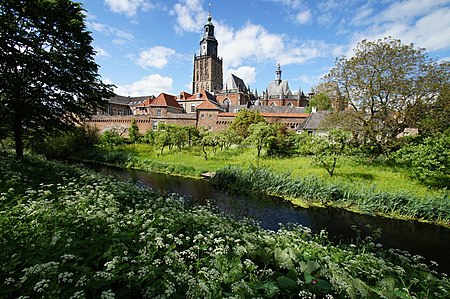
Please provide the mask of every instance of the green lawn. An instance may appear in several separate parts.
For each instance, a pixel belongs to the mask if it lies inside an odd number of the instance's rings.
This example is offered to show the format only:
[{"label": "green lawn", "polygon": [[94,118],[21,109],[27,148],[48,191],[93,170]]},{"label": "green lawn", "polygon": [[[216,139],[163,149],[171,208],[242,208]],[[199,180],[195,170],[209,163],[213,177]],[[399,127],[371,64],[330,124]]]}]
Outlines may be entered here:
[{"label": "green lawn", "polygon": [[365,160],[347,157],[339,158],[333,178],[329,177],[325,169],[310,157],[272,158],[262,157],[258,160],[256,156],[256,150],[251,148],[234,148],[222,151],[209,152],[207,161],[200,149],[184,149],[180,152],[178,149],[166,150],[159,156],[159,151],[148,145],[140,144],[135,146],[126,146],[121,150],[131,153],[142,161],[147,159],[180,167],[187,167],[195,169],[195,173],[199,175],[204,172],[215,171],[229,165],[236,165],[245,168],[251,165],[266,168],[275,173],[290,173],[294,176],[316,176],[332,183],[345,183],[354,185],[356,187],[372,187],[376,190],[391,191],[407,191],[419,196],[441,191],[431,190],[418,181],[408,177],[407,170],[399,167],[390,166],[380,163],[370,163]]}]

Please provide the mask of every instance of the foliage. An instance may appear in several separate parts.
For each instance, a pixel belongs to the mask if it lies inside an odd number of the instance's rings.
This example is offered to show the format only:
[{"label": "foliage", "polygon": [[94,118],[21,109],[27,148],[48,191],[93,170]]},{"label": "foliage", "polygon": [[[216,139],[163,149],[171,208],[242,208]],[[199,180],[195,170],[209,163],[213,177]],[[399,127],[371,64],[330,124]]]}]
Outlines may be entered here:
[{"label": "foliage", "polygon": [[311,146],[310,150],[314,157],[316,161],[320,163],[327,171],[330,177],[332,177],[337,163],[337,159],[341,156],[347,153],[348,146],[350,138],[349,133],[338,129],[330,130],[327,135],[323,136],[316,136],[310,144]]},{"label": "foliage", "polygon": [[234,130],[229,127],[225,129],[215,133],[221,150],[227,150],[234,144],[241,144],[242,142],[242,137],[239,136],[235,134]]},{"label": "foliage", "polygon": [[259,112],[260,111],[243,109],[238,112],[230,126],[230,128],[234,131],[236,135],[244,139],[250,135],[249,129],[250,125],[265,121],[264,119]]},{"label": "foliage", "polygon": [[197,143],[200,147],[203,153],[205,160],[208,160],[208,156],[209,150],[211,147],[214,151],[219,142],[215,134],[205,129],[200,132],[200,137],[197,142]]},{"label": "foliage", "polygon": [[331,100],[327,94],[321,92],[316,94],[312,97],[312,99],[308,102],[308,106],[306,110],[307,114],[312,112],[312,108],[314,107],[318,110],[332,110]]},{"label": "foliage", "polygon": [[160,150],[160,154],[162,155],[164,148],[168,147],[170,151],[175,145],[181,152],[182,148],[187,145],[192,145],[199,137],[199,132],[195,127],[191,126],[186,126],[186,127],[173,124],[166,124],[162,123],[158,125],[158,131],[154,132],[152,137],[155,144]]},{"label": "foliage", "polygon": [[408,166],[413,177],[432,186],[438,186],[442,188],[446,187],[446,188],[450,187],[449,183],[450,167],[450,129],[444,134],[437,134],[437,135],[425,138],[419,145],[411,144],[404,146],[395,153],[394,157],[398,163],[402,163]]},{"label": "foliage", "polygon": [[100,135],[99,142],[100,146],[104,146],[108,147],[117,146],[123,145],[125,143],[125,139],[118,131],[114,129],[109,129],[111,130],[107,130]]},{"label": "foliage", "polygon": [[57,133],[53,136],[48,136],[45,140],[33,142],[32,148],[35,153],[41,154],[50,159],[64,159],[69,158],[76,153],[93,147],[99,140],[99,133],[97,128],[85,125],[85,126],[76,127],[66,132],[61,132]]},{"label": "foliage", "polygon": [[293,131],[289,131],[287,127],[282,125],[277,124],[273,124],[274,129],[276,133],[275,136],[270,136],[267,141],[267,152],[268,156],[275,157],[273,156],[282,157],[288,157],[292,155],[294,151],[295,145],[295,140]]},{"label": "foliage", "polygon": [[430,195],[420,198],[406,191],[390,192],[373,190],[372,188],[361,186],[356,188],[354,184],[339,184],[327,182],[314,176],[294,177],[288,173],[272,173],[266,169],[251,167],[245,169],[231,165],[217,171],[212,181],[217,187],[240,193],[263,193],[275,195],[287,198],[299,198],[308,202],[347,208],[355,208],[360,211],[371,214],[386,214],[407,217],[411,219],[420,219],[428,221],[450,224],[450,207],[449,194],[445,193]]},{"label": "foliage", "polygon": [[373,149],[374,157],[384,153],[389,153],[390,147],[396,136],[407,127],[417,127],[417,115],[412,116],[410,112],[420,103],[427,105],[441,92],[442,88],[450,79],[448,68],[441,67],[434,61],[428,58],[422,49],[416,49],[412,45],[403,45],[400,40],[396,40],[392,38],[387,38],[371,42],[363,39],[356,47],[354,56],[348,59],[344,57],[337,60],[335,66],[327,76],[328,81],[335,82],[351,106],[356,112],[353,124],[355,128],[360,128],[363,143],[370,145]]},{"label": "foliage", "polygon": [[0,297],[8,298],[26,296],[37,298],[243,298],[257,297],[262,298],[314,297],[335,298],[407,298],[414,295],[420,298],[444,298],[449,296],[450,284],[448,278],[431,271],[421,258],[397,251],[380,249],[370,242],[348,247],[331,245],[324,234],[313,235],[305,228],[295,226],[282,228],[277,232],[270,232],[244,222],[236,222],[218,214],[207,207],[189,207],[177,198],[159,197],[144,189],[94,174],[88,171],[45,161],[35,157],[26,157],[22,160],[14,160],[5,153],[0,161],[0,240],[2,247],[0,254]]},{"label": "foliage", "polygon": [[275,137],[277,133],[278,127],[268,124],[264,122],[260,122],[255,124],[251,124],[248,129],[250,133],[248,137],[246,138],[246,142],[253,145],[257,147],[257,156],[259,159],[262,149],[268,145],[268,141],[270,137]]},{"label": "foliage", "polygon": [[134,143],[138,142],[141,136],[139,130],[139,126],[138,128],[137,122],[134,118],[128,131],[128,135],[129,139],[132,143]]},{"label": "foliage", "polygon": [[104,98],[112,96],[111,86],[101,83],[98,68],[94,60],[95,52],[91,44],[92,39],[84,23],[85,14],[80,4],[67,0],[43,0],[39,1],[11,0],[0,2],[0,35],[2,41],[0,45],[0,63],[1,67],[0,80],[0,113],[3,123],[14,136],[16,155],[22,157],[24,148],[24,139],[31,136],[39,137],[48,135],[55,131],[64,130],[90,116],[95,112],[96,108],[104,104]]},{"label": "foliage", "polygon": [[[418,102],[415,107],[408,110],[410,117],[417,119],[418,126],[417,126],[421,134],[427,136],[431,136],[435,134],[444,132],[450,128],[450,82],[446,82],[437,97],[432,99],[428,103]],[[441,64],[442,68],[450,68],[450,63]]]}]

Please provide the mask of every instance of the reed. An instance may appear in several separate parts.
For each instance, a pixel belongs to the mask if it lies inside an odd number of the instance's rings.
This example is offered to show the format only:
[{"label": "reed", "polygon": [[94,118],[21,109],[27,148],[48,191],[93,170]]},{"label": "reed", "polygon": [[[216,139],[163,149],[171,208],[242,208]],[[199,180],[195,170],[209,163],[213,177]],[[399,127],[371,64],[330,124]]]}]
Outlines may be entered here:
[{"label": "reed", "polygon": [[244,168],[233,166],[227,166],[218,171],[212,182],[216,187],[237,192],[253,193],[257,192],[302,200],[307,203],[319,204],[325,206],[332,205],[338,207],[355,210],[370,214],[396,215],[402,218],[414,219],[450,225],[450,199],[447,192],[433,193],[427,196],[418,196],[406,191],[388,192],[369,187],[360,186],[355,189],[355,185],[331,183],[315,176],[295,177],[288,173],[274,173],[267,169],[255,167]]}]

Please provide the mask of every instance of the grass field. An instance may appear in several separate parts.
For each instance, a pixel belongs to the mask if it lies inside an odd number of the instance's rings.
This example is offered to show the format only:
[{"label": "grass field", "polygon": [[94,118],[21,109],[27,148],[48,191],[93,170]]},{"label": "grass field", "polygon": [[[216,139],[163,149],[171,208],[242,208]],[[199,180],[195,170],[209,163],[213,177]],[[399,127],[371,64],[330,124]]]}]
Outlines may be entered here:
[{"label": "grass field", "polygon": [[324,168],[314,161],[313,157],[264,158],[257,159],[255,149],[249,148],[234,148],[224,151],[210,152],[207,161],[200,150],[188,149],[180,151],[174,149],[170,151],[166,149],[163,154],[159,156],[159,151],[150,146],[143,144],[133,146],[127,146],[120,149],[131,154],[142,161],[149,160],[165,163],[181,168],[185,167],[194,168],[197,176],[204,172],[215,171],[229,165],[236,165],[245,168],[251,165],[264,168],[276,173],[290,173],[294,176],[316,176],[331,183],[341,183],[352,184],[355,188],[362,187],[370,187],[376,190],[389,191],[407,191],[419,196],[437,192],[444,192],[440,190],[431,190],[416,180],[409,178],[407,170],[399,167],[391,166],[381,163],[370,163],[363,158],[356,158],[344,157],[339,159],[334,175],[331,179]]}]

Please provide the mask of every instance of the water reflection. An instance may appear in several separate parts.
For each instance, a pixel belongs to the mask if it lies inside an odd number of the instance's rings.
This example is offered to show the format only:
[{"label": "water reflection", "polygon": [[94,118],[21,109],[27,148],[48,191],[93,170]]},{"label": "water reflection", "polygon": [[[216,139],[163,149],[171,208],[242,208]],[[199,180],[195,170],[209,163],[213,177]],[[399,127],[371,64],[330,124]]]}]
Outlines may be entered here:
[{"label": "water reflection", "polygon": [[296,223],[308,227],[314,232],[318,232],[323,229],[327,230],[330,240],[337,242],[354,242],[358,235],[352,227],[356,226],[361,229],[363,237],[372,233],[367,227],[382,229],[382,236],[376,240],[386,248],[397,248],[408,251],[413,254],[417,254],[439,263],[439,270],[450,274],[450,230],[445,228],[421,223],[404,221],[375,217],[348,212],[344,210],[329,208],[311,208],[307,209],[296,207],[280,198],[259,195],[254,197],[232,194],[217,190],[206,180],[197,180],[152,173],[142,171],[109,167],[98,165],[92,165],[94,169],[103,173],[113,175],[123,180],[129,180],[140,185],[151,188],[154,192],[162,194],[175,193],[181,195],[189,201],[198,204],[205,204],[209,202],[223,212],[239,219],[246,217],[254,219],[260,223],[261,227],[272,230],[278,230],[280,224]]}]

